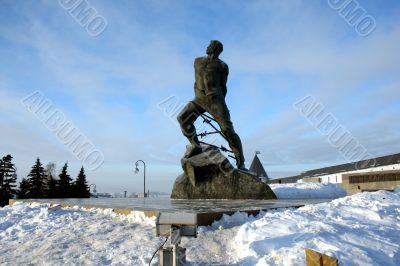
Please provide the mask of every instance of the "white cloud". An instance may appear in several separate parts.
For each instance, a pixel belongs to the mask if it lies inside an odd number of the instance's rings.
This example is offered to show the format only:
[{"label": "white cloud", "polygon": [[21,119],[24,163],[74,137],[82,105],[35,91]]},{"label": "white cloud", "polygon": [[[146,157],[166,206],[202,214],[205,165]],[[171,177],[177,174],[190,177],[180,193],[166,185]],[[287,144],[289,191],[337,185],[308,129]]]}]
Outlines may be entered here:
[{"label": "white cloud", "polygon": [[[18,106],[13,106],[13,101],[35,89],[42,89],[66,114],[105,154],[106,162],[103,168],[93,174],[106,187],[111,174],[115,180],[129,180],[131,163],[137,159],[144,159],[152,165],[152,175],[165,180],[153,185],[157,190],[169,185],[180,170],[179,162],[186,143],[177,126],[157,108],[157,103],[172,94],[179,95],[183,103],[191,99],[193,91],[193,58],[203,54],[208,39],[219,38],[224,42],[225,50],[221,57],[230,65],[228,102],[235,128],[242,136],[248,164],[256,150],[262,150],[264,161],[278,173],[292,172],[286,170],[340,161],[341,157],[313,127],[292,108],[292,102],[312,92],[368,149],[380,155],[398,151],[398,133],[400,129],[396,122],[398,116],[399,56],[397,45],[400,40],[400,29],[395,22],[390,29],[379,28],[367,38],[361,38],[329,8],[312,5],[305,1],[252,1],[241,8],[229,1],[221,11],[208,8],[212,18],[203,13],[207,6],[197,7],[192,4],[167,5],[162,2],[138,3],[135,10],[128,1],[113,5],[106,2],[93,3],[108,20],[109,26],[100,38],[92,38],[54,1],[43,1],[33,6],[19,6],[13,10],[22,20],[12,28],[0,27],[1,36],[8,44],[7,57],[20,56],[15,64],[25,71],[11,76],[0,75],[1,97],[0,115],[9,117],[0,133],[0,137],[13,138],[14,142],[2,144],[1,149],[22,158],[31,158],[31,162],[38,155],[61,162],[68,160],[74,165],[80,164],[42,125]],[[37,77],[21,85],[21,80],[28,77],[25,69]],[[140,180],[132,179],[132,189],[140,186]],[[122,181],[112,189],[122,189],[127,181]],[[36,155],[38,143],[47,143]]]}]

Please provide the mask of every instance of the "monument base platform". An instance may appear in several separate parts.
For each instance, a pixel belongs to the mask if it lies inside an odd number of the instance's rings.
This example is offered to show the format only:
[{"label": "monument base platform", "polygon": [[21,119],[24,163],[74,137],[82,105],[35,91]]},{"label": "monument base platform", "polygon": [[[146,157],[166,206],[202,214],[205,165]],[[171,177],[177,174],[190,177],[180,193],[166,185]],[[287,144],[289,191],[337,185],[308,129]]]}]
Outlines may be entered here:
[{"label": "monument base platform", "polygon": [[327,199],[275,200],[175,200],[164,197],[158,198],[98,198],[76,199],[71,198],[63,199],[24,199],[10,200],[10,206],[18,202],[52,204],[67,208],[72,208],[76,205],[86,209],[112,209],[114,213],[127,215],[133,212],[140,212],[149,217],[154,217],[161,213],[183,213],[187,214],[190,213],[197,217],[198,226],[208,226],[225,215],[231,215],[237,212],[245,212],[251,215],[255,215],[262,211],[266,211],[284,208],[296,208],[308,205],[331,201],[333,199]]},{"label": "monument base platform", "polygon": [[[204,145],[202,153],[188,158],[184,157],[181,162],[184,173],[176,179],[171,195],[171,199],[255,199],[259,200],[276,199],[276,196],[267,184],[263,183],[251,172],[236,169],[232,166],[227,158],[216,148]],[[188,147],[186,154],[190,153],[190,147]]]}]

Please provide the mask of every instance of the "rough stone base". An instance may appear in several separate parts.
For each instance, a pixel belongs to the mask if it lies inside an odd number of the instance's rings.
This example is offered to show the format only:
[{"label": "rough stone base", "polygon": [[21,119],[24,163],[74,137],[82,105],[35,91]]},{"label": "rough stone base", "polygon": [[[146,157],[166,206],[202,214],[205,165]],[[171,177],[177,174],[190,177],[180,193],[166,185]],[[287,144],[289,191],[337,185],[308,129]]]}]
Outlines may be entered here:
[{"label": "rough stone base", "polygon": [[203,153],[187,158],[182,158],[182,167],[184,171],[176,180],[171,195],[171,199],[276,199],[276,196],[267,184],[263,183],[253,174],[249,172],[236,169],[231,165],[229,161],[218,149],[208,146],[203,146]]}]

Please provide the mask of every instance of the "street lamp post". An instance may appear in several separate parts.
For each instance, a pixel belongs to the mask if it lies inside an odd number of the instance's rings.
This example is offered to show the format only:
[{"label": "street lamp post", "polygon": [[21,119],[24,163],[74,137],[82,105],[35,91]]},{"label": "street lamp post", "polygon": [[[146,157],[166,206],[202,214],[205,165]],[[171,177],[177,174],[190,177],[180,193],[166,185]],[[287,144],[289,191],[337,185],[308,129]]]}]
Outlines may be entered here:
[{"label": "street lamp post", "polygon": [[146,165],[144,161],[142,160],[138,160],[137,162],[136,160],[135,167],[135,173],[138,173],[139,171],[139,167],[138,169],[139,163],[140,162],[144,163],[143,164],[144,170],[144,176],[143,174],[144,180],[144,191],[143,189],[144,193],[144,198],[146,198],[146,189],[145,185],[146,181]]}]

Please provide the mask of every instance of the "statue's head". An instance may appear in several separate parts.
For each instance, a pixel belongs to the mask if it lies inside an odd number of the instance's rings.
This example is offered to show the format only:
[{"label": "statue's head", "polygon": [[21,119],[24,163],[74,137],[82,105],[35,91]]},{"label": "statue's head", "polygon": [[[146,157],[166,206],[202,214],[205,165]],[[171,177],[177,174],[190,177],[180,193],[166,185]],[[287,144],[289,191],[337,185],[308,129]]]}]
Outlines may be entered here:
[{"label": "statue's head", "polygon": [[214,57],[218,57],[221,53],[223,51],[223,47],[222,43],[217,40],[211,40],[209,46],[208,46],[206,51],[207,55],[213,55]]}]

